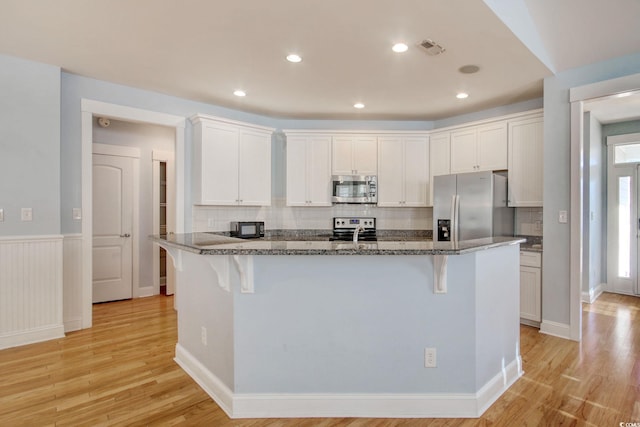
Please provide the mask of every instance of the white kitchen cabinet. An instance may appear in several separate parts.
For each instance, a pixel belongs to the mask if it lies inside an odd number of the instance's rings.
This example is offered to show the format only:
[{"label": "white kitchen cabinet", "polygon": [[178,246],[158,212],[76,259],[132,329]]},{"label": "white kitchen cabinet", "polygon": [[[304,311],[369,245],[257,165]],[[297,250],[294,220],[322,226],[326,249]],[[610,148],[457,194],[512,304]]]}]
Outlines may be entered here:
[{"label": "white kitchen cabinet", "polygon": [[508,167],[509,191],[509,207],[543,207],[543,116],[509,121],[509,163]]},{"label": "white kitchen cabinet", "polygon": [[507,146],[508,148],[507,135],[507,123],[502,121],[451,132],[451,173],[461,173],[483,171],[502,170],[507,169],[508,163]]},{"label": "white kitchen cabinet", "polygon": [[447,175],[451,173],[451,157],[450,132],[443,132],[441,133],[430,135],[429,146],[430,183],[429,196],[429,206],[433,205],[433,176]]},{"label": "white kitchen cabinet", "polygon": [[267,206],[271,204],[271,136],[273,129],[198,114],[191,119],[194,124],[193,157],[193,202],[198,205],[234,205]]},{"label": "white kitchen cabinet", "polygon": [[520,256],[520,313],[521,323],[538,326],[541,321],[541,266],[541,252],[521,251]]},{"label": "white kitchen cabinet", "polygon": [[366,135],[342,135],[333,137],[332,146],[332,175],[377,175],[377,140],[376,136]]},{"label": "white kitchen cabinet", "polygon": [[286,206],[331,206],[331,149],[332,137],[327,135],[291,135],[287,134],[286,163],[287,167],[286,172]]},{"label": "white kitchen cabinet", "polygon": [[429,200],[429,138],[425,136],[387,136],[378,138],[378,206],[385,207],[421,207],[428,206]]}]

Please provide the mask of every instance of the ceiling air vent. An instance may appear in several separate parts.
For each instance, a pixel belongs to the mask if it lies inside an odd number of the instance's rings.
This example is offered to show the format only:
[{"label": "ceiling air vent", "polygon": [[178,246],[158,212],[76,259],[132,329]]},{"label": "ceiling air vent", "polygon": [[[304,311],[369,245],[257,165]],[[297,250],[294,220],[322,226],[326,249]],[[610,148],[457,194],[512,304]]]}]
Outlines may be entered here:
[{"label": "ceiling air vent", "polygon": [[434,56],[438,55],[444,52],[445,50],[443,47],[433,41],[429,39],[426,39],[419,43],[419,46],[423,48],[428,55]]}]

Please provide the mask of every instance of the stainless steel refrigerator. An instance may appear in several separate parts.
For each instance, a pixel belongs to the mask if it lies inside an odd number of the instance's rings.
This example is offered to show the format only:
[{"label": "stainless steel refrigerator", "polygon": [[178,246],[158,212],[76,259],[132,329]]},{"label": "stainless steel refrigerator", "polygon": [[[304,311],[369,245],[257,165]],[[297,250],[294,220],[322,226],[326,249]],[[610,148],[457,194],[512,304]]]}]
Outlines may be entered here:
[{"label": "stainless steel refrigerator", "polygon": [[459,241],[498,236],[513,236],[514,224],[514,209],[507,206],[507,179],[504,175],[488,171],[439,176],[434,176],[433,241]]}]

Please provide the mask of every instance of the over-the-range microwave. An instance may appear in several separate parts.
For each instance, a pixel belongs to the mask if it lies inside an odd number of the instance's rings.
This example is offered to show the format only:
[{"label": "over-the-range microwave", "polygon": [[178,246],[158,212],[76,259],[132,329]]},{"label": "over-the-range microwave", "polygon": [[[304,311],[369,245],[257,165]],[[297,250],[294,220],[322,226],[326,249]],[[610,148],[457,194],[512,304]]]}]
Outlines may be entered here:
[{"label": "over-the-range microwave", "polygon": [[377,204],[377,177],[374,175],[334,175],[332,178],[332,203],[363,204]]}]

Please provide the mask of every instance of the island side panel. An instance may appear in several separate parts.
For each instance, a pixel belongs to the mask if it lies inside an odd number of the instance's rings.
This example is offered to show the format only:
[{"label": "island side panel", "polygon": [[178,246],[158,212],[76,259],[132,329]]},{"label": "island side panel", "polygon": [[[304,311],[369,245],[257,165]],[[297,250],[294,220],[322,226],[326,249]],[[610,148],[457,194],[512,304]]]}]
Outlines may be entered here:
[{"label": "island side panel", "polygon": [[[220,285],[220,279],[207,260],[209,256],[183,251],[183,269],[177,273],[177,282],[179,287],[176,294],[178,315],[178,345],[227,387],[232,393],[234,389],[234,357],[233,292],[224,290]],[[233,272],[230,256],[217,256],[223,262],[228,264],[229,271]]]},{"label": "island side panel", "polygon": [[[433,256],[254,256],[255,294],[241,294],[235,286],[235,393],[476,393],[475,352],[475,266],[476,253],[449,257],[448,294],[433,294]],[[437,347],[437,368],[424,368],[424,352],[426,347]]]},{"label": "island side panel", "polygon": [[516,368],[518,364],[520,332],[519,321],[519,245],[511,245],[477,252],[476,276],[477,280],[476,307],[477,323],[477,334],[476,338],[477,352],[477,373],[476,380],[479,388],[498,376],[502,377],[498,383],[503,384],[502,371],[511,365],[512,371],[510,376],[505,372],[506,379],[512,381],[520,377]]}]

